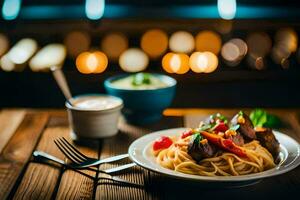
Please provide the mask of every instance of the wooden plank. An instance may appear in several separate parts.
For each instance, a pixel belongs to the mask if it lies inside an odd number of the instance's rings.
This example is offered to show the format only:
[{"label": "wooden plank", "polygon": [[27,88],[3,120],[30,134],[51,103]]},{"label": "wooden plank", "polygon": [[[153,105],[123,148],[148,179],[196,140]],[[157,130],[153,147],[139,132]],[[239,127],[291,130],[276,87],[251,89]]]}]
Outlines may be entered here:
[{"label": "wooden plank", "polygon": [[[28,166],[20,184],[14,196],[14,199],[49,199],[53,198],[53,193],[55,192],[56,186],[59,182],[59,177],[62,169],[61,166],[57,165],[52,166],[50,165],[40,163],[30,162]],[[55,156],[61,159],[64,159],[64,156],[59,150],[54,143],[53,140],[59,137],[64,136],[69,136],[69,128],[56,126],[52,126],[47,128],[44,132],[42,137],[37,147],[37,150],[43,151]]]},{"label": "wooden plank", "polygon": [[[87,170],[81,170],[81,174],[76,171],[72,170],[66,170],[63,174],[61,180],[58,190],[57,194],[56,199],[92,199],[93,195],[95,178],[96,176],[96,172],[91,171]],[[97,158],[98,158],[99,146],[99,140],[84,140],[86,141],[81,141],[81,144],[75,144],[81,152],[90,157]],[[70,134],[64,136],[71,142]]]},{"label": "wooden plank", "polygon": [[27,114],[19,127],[16,132],[12,137],[5,147],[0,155],[0,199],[5,199],[9,194],[11,190],[15,184],[25,165],[29,159],[34,148],[39,139],[42,132],[47,122],[48,118],[48,114]]},{"label": "wooden plank", "polygon": [[[101,179],[101,178],[106,177],[105,175],[100,173],[99,176],[100,180],[95,195],[96,199],[158,199],[162,192],[161,190],[153,185],[157,183],[152,182],[152,177],[158,177],[154,173],[150,172],[139,167],[136,167],[129,169],[125,172],[121,172],[117,174],[115,174],[124,179],[128,180],[132,182],[143,184],[145,185],[145,189],[132,187],[116,184],[114,182]],[[152,131],[168,128],[181,127],[182,125],[182,119],[177,117],[168,117],[170,118],[165,118],[159,122],[150,126],[142,127],[135,126],[126,124],[124,122],[120,124],[120,131],[117,136],[104,140],[101,153],[101,158],[103,158],[119,154],[126,153],[131,142],[137,138]],[[104,169],[109,168],[131,162],[128,160],[122,160],[124,161],[117,162],[110,164],[104,164],[100,166],[100,169]]]},{"label": "wooden plank", "polygon": [[12,109],[8,110],[2,110],[0,113],[0,154],[9,140],[15,132],[18,127],[22,121],[25,115],[25,110],[21,109]]}]

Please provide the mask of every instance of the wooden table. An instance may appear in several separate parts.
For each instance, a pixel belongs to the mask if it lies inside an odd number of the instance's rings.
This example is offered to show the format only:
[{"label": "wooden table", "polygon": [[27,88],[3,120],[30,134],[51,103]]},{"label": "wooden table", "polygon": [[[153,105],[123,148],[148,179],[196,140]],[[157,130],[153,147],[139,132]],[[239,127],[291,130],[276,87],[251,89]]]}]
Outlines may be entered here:
[{"label": "wooden table", "polygon": [[[0,113],[0,199],[86,199],[161,199],[165,198],[172,199],[185,198],[195,196],[202,198],[209,197],[213,199],[217,198],[231,197],[231,199],[250,199],[266,197],[290,197],[294,195],[300,195],[300,167],[286,174],[264,180],[257,184],[242,188],[232,188],[210,187],[205,184],[186,182],[171,179],[140,168],[138,166],[116,175],[130,181],[143,184],[144,188],[137,188],[118,184],[105,178],[103,174],[84,170],[80,173],[57,165],[52,165],[36,162],[32,157],[32,151],[41,150],[63,159],[65,158],[54,145],[53,140],[58,137],[63,136],[70,140],[70,132],[65,111],[57,110],[2,109]],[[161,121],[150,126],[141,127],[120,123],[120,131],[116,137],[89,142],[89,146],[77,145],[83,152],[96,158],[102,158],[127,152],[128,145],[135,139],[151,131],[182,126],[193,127],[197,126],[200,120],[213,113],[220,112],[230,117],[240,109],[169,109],[164,112],[165,116]],[[286,125],[281,131],[288,134],[300,142],[300,110],[269,109],[269,111],[279,116]],[[101,169],[108,168],[130,162],[129,159],[119,163],[100,165]]]}]

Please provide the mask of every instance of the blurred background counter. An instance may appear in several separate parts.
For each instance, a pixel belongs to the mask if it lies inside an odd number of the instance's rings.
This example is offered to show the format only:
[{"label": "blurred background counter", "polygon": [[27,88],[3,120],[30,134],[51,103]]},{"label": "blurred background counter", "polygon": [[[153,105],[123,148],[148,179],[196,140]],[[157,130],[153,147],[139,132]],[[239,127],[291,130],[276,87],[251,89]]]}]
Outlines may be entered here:
[{"label": "blurred background counter", "polygon": [[54,60],[63,68],[74,95],[85,93],[104,93],[103,81],[110,76],[123,73],[144,71],[169,74],[178,81],[177,92],[172,107],[178,108],[187,107],[299,107],[300,97],[299,89],[300,81],[300,54],[298,40],[300,24],[299,2],[288,0],[284,1],[274,0],[257,1],[241,0],[171,0],[166,1],[152,0],[134,1],[114,0],[5,0],[0,0],[1,13],[0,22],[0,91],[0,107],[64,107],[64,99],[47,67]]}]

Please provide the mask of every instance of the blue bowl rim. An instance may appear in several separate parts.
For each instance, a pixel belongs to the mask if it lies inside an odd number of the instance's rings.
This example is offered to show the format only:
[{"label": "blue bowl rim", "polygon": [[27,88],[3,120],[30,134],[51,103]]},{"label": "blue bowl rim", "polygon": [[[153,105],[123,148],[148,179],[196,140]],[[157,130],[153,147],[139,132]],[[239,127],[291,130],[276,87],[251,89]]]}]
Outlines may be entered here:
[{"label": "blue bowl rim", "polygon": [[155,76],[162,77],[170,81],[170,83],[167,83],[168,86],[162,88],[150,89],[138,89],[140,90],[132,89],[127,89],[115,87],[112,86],[111,82],[119,79],[125,77],[130,76],[133,74],[128,74],[122,73],[124,74],[115,75],[106,79],[104,82],[104,86],[108,88],[111,88],[115,90],[126,91],[153,91],[162,90],[174,87],[177,85],[177,81],[173,78],[167,75],[158,73],[150,73],[150,74]]}]

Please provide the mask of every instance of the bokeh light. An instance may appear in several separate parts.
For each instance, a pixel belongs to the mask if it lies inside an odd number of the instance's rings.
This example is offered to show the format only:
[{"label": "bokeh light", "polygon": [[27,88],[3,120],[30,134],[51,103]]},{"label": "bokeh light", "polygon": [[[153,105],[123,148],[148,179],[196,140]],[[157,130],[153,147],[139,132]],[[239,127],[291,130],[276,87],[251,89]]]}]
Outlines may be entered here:
[{"label": "bokeh light", "polygon": [[216,70],[218,65],[218,59],[216,55],[211,52],[194,52],[190,57],[189,63],[191,70],[197,73],[210,73]]},{"label": "bokeh light", "polygon": [[2,12],[2,17],[6,20],[13,20],[17,18],[20,12],[22,3],[22,0],[5,0],[3,1]]},{"label": "bokeh light", "polygon": [[269,35],[264,32],[255,32],[250,34],[249,34],[246,40],[247,46],[248,44],[249,53],[252,57],[256,58],[261,57],[265,57],[270,51],[272,46],[272,42],[270,37],[269,36]]},{"label": "bokeh light", "polygon": [[6,54],[2,56],[0,62],[1,69],[4,71],[8,71],[7,72],[15,70],[15,65],[16,67],[15,63],[12,62],[9,58],[8,54]]},{"label": "bokeh light", "polygon": [[66,56],[66,49],[64,45],[60,44],[51,44],[47,45],[38,51],[31,60],[30,59],[29,65],[32,71],[49,71],[52,66],[58,67],[62,67],[64,61]]},{"label": "bokeh light", "polygon": [[168,46],[168,35],[163,31],[159,29],[151,29],[144,33],[142,37],[141,42],[140,44],[142,49],[148,54],[150,58],[156,58],[160,56],[167,50]]},{"label": "bokeh light", "polygon": [[176,54],[171,52],[166,54],[165,54],[162,59],[162,66],[164,70],[168,73],[174,73],[170,65],[170,61],[173,56],[174,55]]},{"label": "bokeh light", "polygon": [[162,65],[164,70],[169,73],[184,74],[188,72],[190,68],[189,65],[189,57],[187,54],[179,53],[169,53],[165,55],[162,60]]},{"label": "bokeh light", "polygon": [[232,20],[219,20],[218,23],[214,24],[216,25],[214,26],[217,31],[222,34],[227,34],[231,32],[233,24]]},{"label": "bokeh light", "polygon": [[233,19],[235,16],[237,7],[236,4],[236,0],[218,0],[217,5],[218,7],[218,11],[221,18],[228,20]]},{"label": "bokeh light", "polygon": [[8,55],[11,61],[16,64],[22,64],[26,63],[37,50],[38,46],[36,41],[30,38],[25,38],[16,43],[11,49],[8,53]]},{"label": "bokeh light", "polygon": [[241,39],[237,38],[235,38],[230,40],[224,44],[221,50],[221,54],[223,58],[229,66],[235,66],[240,63],[240,62],[244,57],[247,53],[248,48],[246,43]]},{"label": "bokeh light", "polygon": [[174,33],[173,33],[170,38],[169,41],[169,48],[173,51],[177,53],[189,53],[193,51],[195,47],[195,41],[193,35],[188,32],[184,31],[178,31]]},{"label": "bokeh light", "polygon": [[83,73],[84,74],[96,73],[100,73],[104,72],[107,67],[108,63],[108,59],[106,55],[103,53],[99,51],[94,51],[96,52],[84,52],[79,55],[76,60],[76,66],[79,72]]},{"label": "bokeh light", "polygon": [[200,52],[209,51],[217,55],[219,52],[221,48],[222,42],[220,35],[212,31],[202,31],[198,33],[195,39],[196,46],[196,50]]},{"label": "bokeh light", "polygon": [[288,49],[281,45],[275,45],[272,49],[271,56],[273,60],[276,64],[280,64],[281,63],[283,59],[288,59],[291,54],[291,53]]},{"label": "bokeh light", "polygon": [[281,60],[281,67],[284,69],[289,69],[290,65],[290,63],[289,59],[285,58]]},{"label": "bokeh light", "polygon": [[234,61],[238,60],[240,53],[239,54],[239,49],[234,43],[228,42],[224,44],[221,51],[221,54],[224,59],[229,62],[236,62]]},{"label": "bokeh light", "polygon": [[105,8],[105,0],[86,0],[85,3],[85,12],[87,17],[92,20],[97,20],[103,17]]},{"label": "bokeh light", "polygon": [[26,66],[26,64],[33,55],[37,50],[38,46],[36,41],[30,38],[24,38],[17,42],[1,59],[1,68],[6,71],[22,71]]},{"label": "bokeh light", "polygon": [[91,40],[91,39],[88,33],[80,31],[75,31],[68,33],[64,40],[64,43],[67,49],[68,55],[73,58],[77,57],[79,54],[83,52],[88,50],[90,48]]},{"label": "bokeh light", "polygon": [[6,53],[9,47],[9,40],[6,36],[6,35],[0,33],[0,56],[1,56],[5,53]]},{"label": "bokeh light", "polygon": [[128,49],[121,54],[119,60],[119,64],[122,69],[127,72],[139,72],[144,70],[147,68],[149,61],[149,59],[146,53],[144,53],[141,49],[137,48],[132,48]]},{"label": "bokeh light", "polygon": [[297,34],[294,29],[290,28],[282,28],[277,31],[275,35],[275,45],[283,46],[283,47],[287,49],[287,51],[291,52],[292,53],[296,51],[298,46],[298,38]]},{"label": "bokeh light", "polygon": [[266,69],[265,60],[263,57],[254,57],[250,55],[247,58],[248,65],[252,68],[258,70],[262,70]]},{"label": "bokeh light", "polygon": [[289,61],[288,59],[292,53],[296,52],[296,51],[298,47],[298,37],[296,31],[291,28],[283,28],[281,29],[280,29],[276,32],[274,40],[275,42],[273,47],[271,56],[275,63],[280,64],[283,68],[287,69],[289,65]]},{"label": "bokeh light", "polygon": [[127,37],[123,34],[118,32],[113,32],[108,34],[102,39],[101,44],[101,48],[103,52],[107,55],[110,60],[117,61],[120,55],[127,49],[128,49],[128,41]]}]

